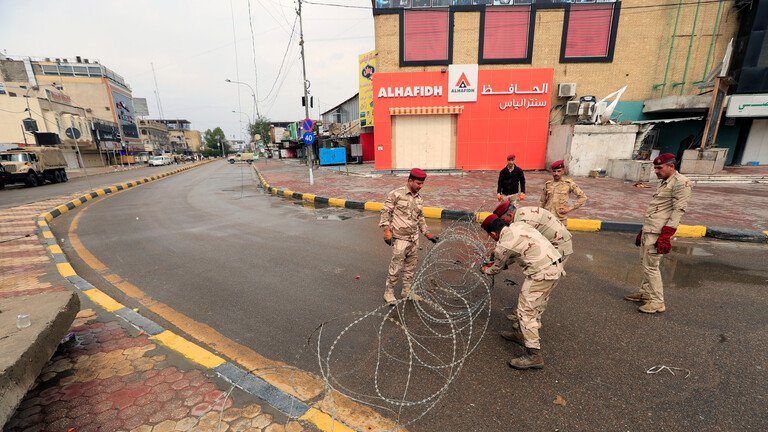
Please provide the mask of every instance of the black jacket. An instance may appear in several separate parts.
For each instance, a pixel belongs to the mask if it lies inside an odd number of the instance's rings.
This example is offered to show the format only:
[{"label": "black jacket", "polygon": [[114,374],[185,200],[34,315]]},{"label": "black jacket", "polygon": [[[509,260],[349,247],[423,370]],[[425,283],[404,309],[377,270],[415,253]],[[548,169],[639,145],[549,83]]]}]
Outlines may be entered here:
[{"label": "black jacket", "polygon": [[506,166],[500,171],[498,180],[497,193],[500,193],[504,195],[511,195],[520,192],[525,193],[525,181],[524,172],[516,164],[511,173]]}]

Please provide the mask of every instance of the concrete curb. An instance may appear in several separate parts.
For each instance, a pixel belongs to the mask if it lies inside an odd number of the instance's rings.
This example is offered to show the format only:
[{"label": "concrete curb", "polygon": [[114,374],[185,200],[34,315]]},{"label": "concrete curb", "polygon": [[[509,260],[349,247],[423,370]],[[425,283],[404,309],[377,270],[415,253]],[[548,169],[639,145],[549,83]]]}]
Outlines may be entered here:
[{"label": "concrete curb", "polygon": [[[724,240],[759,243],[768,243],[768,231],[757,231],[725,228],[709,227],[698,225],[679,225],[675,237],[684,238],[698,238],[707,237]],[[324,197],[272,187],[254,164],[253,168],[256,173],[263,188],[271,194],[289,199],[296,199],[314,203],[353,209],[361,209],[375,211],[380,211],[384,203],[370,201],[364,202],[336,198]],[[567,227],[570,231],[593,232],[607,231],[612,232],[638,232],[642,227],[641,223],[622,222],[580,219],[568,219]],[[473,221],[480,222],[491,213],[489,212],[472,212],[464,210],[456,210],[433,207],[424,207],[424,215],[428,218]]]},{"label": "concrete curb", "polygon": [[111,186],[86,194],[42,213],[37,220],[38,234],[44,244],[48,244],[48,250],[56,265],[60,275],[67,279],[75,288],[101,308],[116,315],[148,335],[150,340],[176,352],[190,361],[210,371],[244,391],[262,400],[274,408],[292,418],[311,422],[322,431],[352,432],[352,429],[336,420],[330,415],[302,401],[255,376],[248,371],[193,342],[166,329],[154,321],[123,305],[76,274],[57,242],[48,224],[53,219],[91,200],[154,181],[203,165],[207,162],[187,166],[155,176]]}]

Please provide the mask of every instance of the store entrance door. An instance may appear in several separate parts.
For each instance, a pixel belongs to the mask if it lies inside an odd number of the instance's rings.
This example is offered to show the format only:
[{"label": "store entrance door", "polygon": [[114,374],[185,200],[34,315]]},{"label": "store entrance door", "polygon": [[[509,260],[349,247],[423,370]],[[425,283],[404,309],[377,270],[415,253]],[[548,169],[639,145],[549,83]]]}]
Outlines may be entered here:
[{"label": "store entrance door", "polygon": [[392,160],[392,169],[409,169],[416,167],[427,169],[454,169],[456,164],[456,115],[399,115],[392,117]]}]

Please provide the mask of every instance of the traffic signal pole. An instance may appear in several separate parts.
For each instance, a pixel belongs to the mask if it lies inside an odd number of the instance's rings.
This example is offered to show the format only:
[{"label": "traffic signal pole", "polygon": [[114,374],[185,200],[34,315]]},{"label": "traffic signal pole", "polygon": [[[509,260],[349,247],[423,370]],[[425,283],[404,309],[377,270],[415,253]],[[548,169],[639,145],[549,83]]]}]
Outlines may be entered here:
[{"label": "traffic signal pole", "polygon": [[[309,108],[308,85],[309,83],[306,76],[306,66],[304,50],[303,27],[301,11],[302,9],[302,0],[298,0],[298,13],[300,28],[300,44],[302,64],[304,95],[305,118],[309,119]],[[308,155],[309,175],[310,185],[314,184],[313,170],[314,158],[313,149],[314,143],[308,146]],[[313,132],[312,130],[307,132]]]}]

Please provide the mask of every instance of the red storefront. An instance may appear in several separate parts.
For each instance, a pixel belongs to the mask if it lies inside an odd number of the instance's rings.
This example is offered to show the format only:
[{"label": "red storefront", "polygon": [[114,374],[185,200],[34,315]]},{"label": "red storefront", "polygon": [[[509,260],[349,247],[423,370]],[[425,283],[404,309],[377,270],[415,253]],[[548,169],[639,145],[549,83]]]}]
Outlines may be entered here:
[{"label": "red storefront", "polygon": [[500,169],[506,162],[506,155],[513,153],[517,155],[517,164],[524,169],[540,169],[544,168],[552,90],[553,69],[522,69],[478,70],[476,65],[452,65],[444,72],[413,72],[375,73],[373,81],[374,115],[376,120],[375,135],[375,169],[380,170],[404,170],[416,166],[427,169],[450,169],[473,170]]}]

